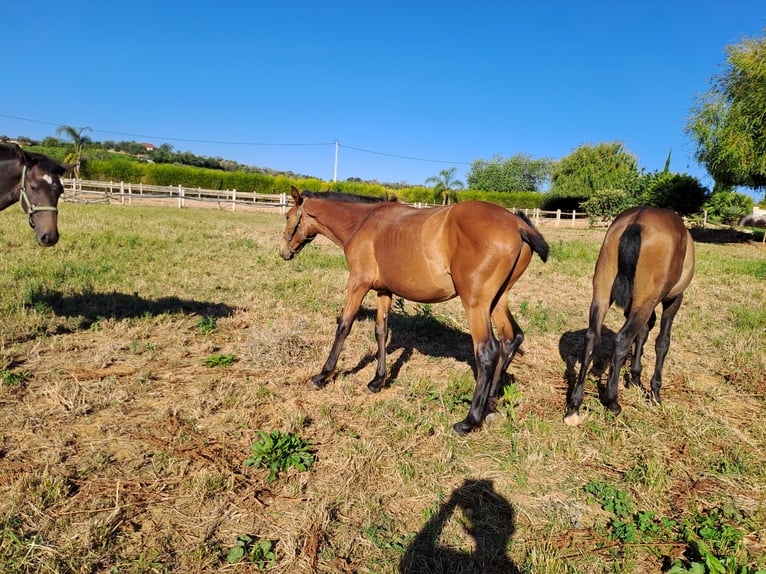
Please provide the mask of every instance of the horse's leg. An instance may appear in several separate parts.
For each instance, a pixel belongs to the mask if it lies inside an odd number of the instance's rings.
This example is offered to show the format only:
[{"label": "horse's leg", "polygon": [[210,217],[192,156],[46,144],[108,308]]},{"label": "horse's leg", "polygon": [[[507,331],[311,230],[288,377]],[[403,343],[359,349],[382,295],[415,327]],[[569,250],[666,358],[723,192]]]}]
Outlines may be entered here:
[{"label": "horse's leg", "polygon": [[615,337],[615,346],[607,382],[602,398],[602,404],[615,415],[619,415],[622,409],[618,402],[618,385],[620,377],[620,373],[631,347],[642,329],[646,328],[650,315],[654,312],[652,303],[646,303],[643,305],[634,307],[628,319]]},{"label": "horse's leg", "polygon": [[656,357],[656,362],[654,374],[651,380],[651,387],[653,399],[658,403],[661,403],[660,390],[662,383],[662,372],[666,355],[669,349],[671,328],[674,318],[680,307],[683,297],[683,292],[673,299],[663,302],[663,310],[660,321],[660,331],[655,343]]},{"label": "horse's leg", "polygon": [[342,347],[350,331],[359,309],[362,301],[369,289],[365,286],[361,286],[353,282],[349,278],[349,284],[345,303],[337,326],[334,342],[329,355],[320,373],[312,377],[311,382],[314,388],[319,389],[326,385],[330,377],[335,370]]},{"label": "horse's leg", "polygon": [[502,374],[506,372],[518,349],[524,340],[524,335],[522,330],[516,322],[511,314],[507,304],[506,295],[504,294],[492,313],[492,320],[497,330],[497,334],[499,339],[499,348],[500,356],[492,382],[489,397],[488,410],[487,414],[494,409],[494,405],[492,404],[497,397],[499,384]]},{"label": "horse's leg", "polygon": [[656,315],[653,311],[648,322],[639,332],[636,337],[634,345],[634,350],[632,356],[630,377],[626,377],[626,386],[634,385],[642,388],[641,380],[642,366],[642,359],[644,347],[649,333],[654,326],[656,319]]},{"label": "horse's leg", "polygon": [[570,426],[577,426],[580,422],[579,409],[583,401],[584,386],[595,351],[599,348],[601,339],[601,330],[604,318],[608,309],[608,300],[594,297],[591,304],[589,315],[589,325],[585,337],[585,343],[581,359],[581,369],[576,383],[570,394],[565,414],[564,423]]},{"label": "horse's leg", "polygon": [[500,356],[499,346],[492,330],[489,313],[481,311],[475,307],[468,307],[464,304],[474,345],[477,375],[476,386],[469,411],[465,419],[452,426],[458,434],[463,435],[480,426],[485,417],[492,384]]},{"label": "horse's leg", "polygon": [[388,331],[388,322],[389,314],[392,303],[392,294],[387,292],[378,292],[377,305],[377,312],[375,330],[375,334],[378,348],[377,357],[377,365],[375,375],[373,379],[368,385],[369,391],[375,393],[379,392],[385,381],[386,373],[386,342]]}]

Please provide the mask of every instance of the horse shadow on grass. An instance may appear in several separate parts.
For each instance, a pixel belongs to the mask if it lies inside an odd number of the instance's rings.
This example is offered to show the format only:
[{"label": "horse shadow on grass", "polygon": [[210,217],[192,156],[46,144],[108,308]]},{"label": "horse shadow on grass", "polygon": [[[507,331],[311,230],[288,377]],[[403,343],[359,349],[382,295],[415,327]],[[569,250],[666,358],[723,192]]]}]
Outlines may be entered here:
[{"label": "horse shadow on grass", "polygon": [[[567,391],[566,400],[568,405],[578,377],[577,364],[581,362],[582,356],[585,346],[585,337],[588,329],[566,332],[559,338],[559,353],[566,366],[564,377],[567,384]],[[594,357],[589,372],[599,379],[599,397],[605,389],[601,382],[601,378],[608,368],[611,357],[614,351],[616,332],[602,325],[600,346],[594,350]]]},{"label": "horse shadow on grass", "polygon": [[[515,530],[515,510],[509,502],[495,491],[492,480],[466,479],[462,485],[454,491],[448,500],[440,505],[436,514],[429,519],[409,545],[399,563],[399,574],[470,574],[474,573],[493,574],[519,574],[520,570],[507,555],[508,544]],[[451,521],[462,526],[464,530],[473,540],[472,551],[463,551],[450,547],[439,545],[439,538],[445,528]],[[455,515],[459,509],[463,516]]]},{"label": "horse shadow on grass", "polygon": [[[412,356],[415,350],[429,357],[451,358],[469,365],[475,374],[475,361],[472,338],[467,332],[444,323],[430,313],[417,313],[413,315],[394,312],[389,315],[389,330],[386,348],[387,366],[386,387],[392,381],[398,378],[400,370]],[[355,328],[369,329],[374,332],[376,310],[362,307],[359,312]],[[361,358],[357,365],[344,371],[344,374],[356,374],[377,361],[376,347],[373,342],[370,352]],[[400,350],[400,354],[394,358],[394,353]]]},{"label": "horse shadow on grass", "polygon": [[105,319],[114,319],[118,320],[168,314],[198,315],[218,318],[231,316],[236,308],[221,303],[183,299],[174,296],[155,299],[146,299],[134,294],[128,294],[116,292],[106,293],[89,292],[73,295],[65,295],[56,291],[34,294],[30,302],[31,306],[43,306],[51,309],[56,315],[72,318],[79,318],[79,328],[88,329],[94,324]]}]

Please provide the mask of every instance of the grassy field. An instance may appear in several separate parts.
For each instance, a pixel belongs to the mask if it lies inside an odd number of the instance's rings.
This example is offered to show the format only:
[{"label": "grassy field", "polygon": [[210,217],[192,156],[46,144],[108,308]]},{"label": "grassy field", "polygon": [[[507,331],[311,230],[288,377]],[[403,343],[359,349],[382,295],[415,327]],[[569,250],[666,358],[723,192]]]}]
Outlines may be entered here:
[{"label": "grassy field", "polygon": [[[396,300],[388,344],[390,384],[374,397],[363,392],[374,371],[374,296],[370,295],[341,356],[338,377],[322,391],[308,390],[307,379],[319,370],[330,348],[345,290],[345,261],[339,248],[320,238],[289,263],[281,260],[276,249],[284,219],[274,213],[66,204],[60,208],[61,243],[50,249],[39,248],[16,205],[1,215],[0,231],[0,572],[113,573],[178,572],[407,572],[638,573],[663,571],[753,574],[766,560],[766,250],[761,243],[722,243],[720,234],[708,233],[697,243],[697,272],[676,320],[665,372],[662,406],[650,406],[638,389],[619,389],[624,414],[611,418],[598,402],[595,380],[587,384],[582,426],[572,429],[562,423],[568,376],[582,345],[590,296],[590,277],[604,230],[540,227],[552,248],[547,264],[536,258],[511,294],[510,307],[526,334],[523,352],[511,365],[497,416],[480,431],[459,438],[450,427],[465,416],[473,387],[471,343],[459,301],[427,306]],[[607,318],[605,345],[621,324],[622,313],[612,309]],[[647,346],[644,373],[652,371],[654,331]]]}]

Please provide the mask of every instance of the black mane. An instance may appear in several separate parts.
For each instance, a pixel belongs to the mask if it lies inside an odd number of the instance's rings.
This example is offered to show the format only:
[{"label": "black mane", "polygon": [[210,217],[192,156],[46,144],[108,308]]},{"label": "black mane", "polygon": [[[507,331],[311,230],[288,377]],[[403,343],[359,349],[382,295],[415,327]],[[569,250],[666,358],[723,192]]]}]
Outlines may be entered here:
[{"label": "black mane", "polygon": [[366,196],[362,195],[330,191],[317,192],[309,191],[302,191],[301,195],[307,198],[324,199],[354,203],[380,203],[388,201],[397,201],[396,197],[391,198]]}]

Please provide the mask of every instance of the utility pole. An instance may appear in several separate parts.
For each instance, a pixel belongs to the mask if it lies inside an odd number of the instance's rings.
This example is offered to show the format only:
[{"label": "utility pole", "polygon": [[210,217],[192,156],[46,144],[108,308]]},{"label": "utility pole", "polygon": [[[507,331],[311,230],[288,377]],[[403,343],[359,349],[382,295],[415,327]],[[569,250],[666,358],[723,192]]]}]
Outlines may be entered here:
[{"label": "utility pole", "polygon": [[336,138],[335,143],[335,153],[334,172],[334,176],[333,181],[336,182],[337,180],[338,157],[339,143],[339,142]]}]

